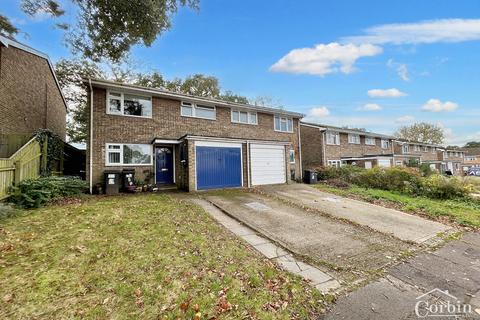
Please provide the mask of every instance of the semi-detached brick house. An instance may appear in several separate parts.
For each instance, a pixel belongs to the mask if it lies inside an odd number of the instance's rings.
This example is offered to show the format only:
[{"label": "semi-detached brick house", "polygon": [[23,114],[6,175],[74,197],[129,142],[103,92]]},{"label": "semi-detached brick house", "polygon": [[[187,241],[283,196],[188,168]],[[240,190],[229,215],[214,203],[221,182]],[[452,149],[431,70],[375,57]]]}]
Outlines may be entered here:
[{"label": "semi-detached brick house", "polygon": [[321,166],[340,166],[344,164],[356,165],[365,168],[370,168],[376,166],[380,166],[389,167],[393,165],[393,141],[394,137],[376,133],[324,125],[301,122],[302,159],[303,165],[306,169]]},{"label": "semi-detached brick house", "polygon": [[299,121],[303,114],[277,109],[234,103],[208,98],[199,97],[96,79],[86,79],[85,83],[89,92],[90,106],[90,133],[87,149],[87,178],[92,186],[102,183],[104,170],[133,168],[138,179],[145,182],[167,185],[175,185],[179,188],[190,191],[217,188],[252,186],[266,184],[286,183],[292,179],[301,179]]},{"label": "semi-detached brick house", "polygon": [[44,128],[52,130],[64,140],[66,136],[66,118],[67,106],[55,75],[53,67],[47,55],[14,40],[0,35],[0,108],[1,112],[0,121],[0,136],[19,135],[31,136],[36,129]]},{"label": "semi-detached brick house", "polygon": [[472,167],[476,167],[480,168],[480,147],[477,147],[473,148],[465,148],[460,151],[464,151],[464,156],[463,171],[466,172]]},{"label": "semi-detached brick house", "polygon": [[423,164],[425,163],[429,164],[432,169],[442,173],[448,171],[458,175],[462,174],[462,164],[464,161],[464,151],[448,149],[440,145],[424,143],[415,141],[410,141],[401,139],[397,139],[394,144],[395,160],[395,165],[400,166],[404,166],[413,163]]}]

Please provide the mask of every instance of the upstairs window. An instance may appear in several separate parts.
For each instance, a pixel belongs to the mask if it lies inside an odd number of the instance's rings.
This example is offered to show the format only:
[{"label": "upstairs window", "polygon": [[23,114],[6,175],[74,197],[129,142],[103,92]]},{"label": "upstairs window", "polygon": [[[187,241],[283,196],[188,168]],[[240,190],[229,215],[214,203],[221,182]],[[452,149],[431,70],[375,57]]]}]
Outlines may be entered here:
[{"label": "upstairs window", "polygon": [[279,116],[275,116],[274,119],[274,129],[275,131],[286,132],[293,132],[293,122],[292,118],[283,117]]},{"label": "upstairs window", "polygon": [[236,110],[232,110],[231,113],[231,121],[234,123],[252,124],[255,125],[257,124],[257,113],[253,112],[242,111]]},{"label": "upstairs window", "polygon": [[402,147],[403,153],[409,153],[409,146],[408,144],[404,144]]},{"label": "upstairs window", "polygon": [[126,94],[118,92],[109,91],[107,101],[107,114],[143,117],[152,118],[152,98],[150,97],[136,95],[130,94]]},{"label": "upstairs window", "polygon": [[193,117],[205,119],[214,120],[216,119],[216,108],[213,106],[211,106],[196,104],[188,102],[182,102],[181,105],[181,115],[187,117]]},{"label": "upstairs window", "polygon": [[356,134],[348,134],[348,142],[351,144],[360,144],[360,135]]},{"label": "upstairs window", "polygon": [[373,137],[365,137],[365,144],[368,145],[375,145],[376,143],[375,138]]},{"label": "upstairs window", "polygon": [[429,147],[428,146],[424,146],[423,149],[424,152],[428,152],[429,151]]},{"label": "upstairs window", "polygon": [[420,150],[420,145],[414,145],[414,150],[415,152],[419,152]]},{"label": "upstairs window", "polygon": [[332,145],[340,145],[340,136],[338,132],[328,131],[326,134],[326,136],[327,144]]},{"label": "upstairs window", "polygon": [[390,148],[390,144],[389,140],[384,140],[382,138],[381,142],[381,145],[383,149],[388,149]]},{"label": "upstairs window", "polygon": [[152,146],[148,144],[106,144],[106,165],[152,165]]}]

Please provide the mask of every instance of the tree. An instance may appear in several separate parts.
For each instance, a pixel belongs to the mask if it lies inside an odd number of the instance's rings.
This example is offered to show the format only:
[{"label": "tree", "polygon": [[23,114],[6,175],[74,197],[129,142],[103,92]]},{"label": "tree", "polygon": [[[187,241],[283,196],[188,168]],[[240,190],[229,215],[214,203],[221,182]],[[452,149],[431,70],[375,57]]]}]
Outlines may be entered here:
[{"label": "tree", "polygon": [[82,77],[101,78],[105,78],[106,74],[97,64],[84,60],[70,60],[62,59],[56,63],[55,68],[56,74],[61,88],[63,92],[68,105],[67,130],[67,134],[71,142],[81,143],[86,142],[87,137],[88,123],[87,94],[82,85]]},{"label": "tree", "polygon": [[[130,50],[133,45],[140,44],[150,46],[155,40],[157,36],[171,28],[171,16],[178,11],[179,7],[185,6],[197,10],[199,6],[199,0],[137,0],[133,1],[121,0],[69,0],[72,4],[76,5],[77,23],[73,26],[63,22],[55,24],[59,29],[69,30],[66,40],[75,53],[80,53],[83,57],[98,61],[105,59],[115,62],[121,61]],[[62,0],[21,0],[21,9],[30,16],[34,16],[39,13],[45,13],[57,19],[61,18],[65,12],[61,6]],[[18,29],[4,16],[0,14],[0,32],[12,35],[18,33]]]},{"label": "tree", "polygon": [[442,144],[444,141],[444,133],[443,129],[439,126],[432,124],[424,122],[419,122],[421,123],[416,123],[409,126],[403,126],[399,128],[395,134],[396,137],[407,140],[433,144]]},{"label": "tree", "polygon": [[14,26],[13,25],[8,18],[0,14],[0,34],[6,35],[11,37],[19,32],[19,30]]},{"label": "tree", "polygon": [[183,82],[180,89],[182,93],[204,97],[220,97],[220,91],[219,82],[217,78],[212,76],[205,76],[201,74],[193,74],[195,75],[188,76]]},{"label": "tree", "polygon": [[480,147],[480,141],[472,141],[467,143],[466,143],[464,147],[465,148],[476,148]]},{"label": "tree", "polygon": [[249,104],[249,100],[246,97],[235,94],[231,91],[226,90],[219,98],[225,101],[238,103],[245,104]]}]

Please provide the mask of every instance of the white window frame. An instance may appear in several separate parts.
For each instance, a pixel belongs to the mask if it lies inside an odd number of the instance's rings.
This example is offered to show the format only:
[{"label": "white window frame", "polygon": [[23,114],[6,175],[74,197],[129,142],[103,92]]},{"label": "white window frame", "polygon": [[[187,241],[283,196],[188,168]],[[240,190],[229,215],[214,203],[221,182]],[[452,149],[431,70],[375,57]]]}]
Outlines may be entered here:
[{"label": "white window frame", "polygon": [[414,151],[416,152],[420,152],[421,150],[420,145],[415,144],[414,147]]},{"label": "white window frame", "polygon": [[[326,135],[326,144],[329,145],[340,145],[340,133],[337,131],[327,131],[325,137]],[[329,141],[329,135],[332,136],[334,136],[334,141]]]},{"label": "white window frame", "polygon": [[[188,101],[181,101],[180,108],[180,113],[182,117],[195,118],[209,120],[216,121],[216,105],[202,104],[200,106],[196,103]],[[198,109],[202,109],[207,110],[207,108],[202,108],[203,106],[208,107],[209,107],[208,110],[212,110],[213,108],[214,114],[214,118],[211,118],[199,116],[196,115],[196,110]],[[184,115],[182,111],[182,107],[184,106],[184,103],[189,104],[192,109],[192,115]]]},{"label": "white window frame", "polygon": [[423,146],[423,152],[427,152],[430,150],[428,148],[430,147],[427,146]]},{"label": "white window frame", "polygon": [[384,149],[389,149],[390,147],[390,141],[386,139],[381,139],[381,148]]},{"label": "white window frame", "polygon": [[351,144],[361,144],[360,134],[359,136],[359,134],[355,134],[349,133],[348,136],[348,143]]},{"label": "white window frame", "polygon": [[[289,154],[289,161],[291,164],[295,164],[296,162],[295,155],[295,151],[294,149],[290,149]],[[292,154],[293,156],[293,161],[291,160],[292,158]]]},{"label": "white window frame", "polygon": [[405,155],[405,153],[409,153],[410,152],[410,148],[408,144],[404,144],[403,146],[402,144],[402,151]]},{"label": "white window frame", "polygon": [[[136,93],[131,93],[127,92],[126,94],[129,95],[136,96],[144,98],[149,98],[151,103],[151,114],[150,116],[146,116],[128,115],[124,114],[124,97],[125,93],[120,91],[111,90],[107,90],[106,103],[106,114],[113,115],[138,118],[144,118],[151,119],[153,116],[153,100],[152,96],[135,94]],[[110,111],[110,95],[111,93],[120,94],[120,113]],[[113,97],[111,98],[118,99],[118,97]]]},{"label": "white window frame", "polygon": [[365,145],[369,145],[374,146],[376,145],[376,138],[374,137],[369,136],[365,136]]},{"label": "white window frame", "polygon": [[[152,166],[153,164],[153,148],[151,144],[128,143],[106,143],[105,150],[105,166]],[[150,154],[150,163],[146,164],[145,163],[141,164],[125,164],[124,161],[124,145],[144,145],[149,146]],[[120,152],[120,163],[110,163],[109,158],[109,146],[120,146],[120,149],[115,149],[114,148],[115,152]]]},{"label": "white window frame", "polygon": [[340,160],[327,160],[327,165],[332,167],[336,167],[338,168],[342,166],[342,161]]},{"label": "white window frame", "polygon": [[[231,122],[234,123],[241,124],[258,125],[258,113],[256,112],[248,111],[237,109],[231,109]],[[247,113],[247,122],[241,122],[240,119],[240,113],[242,112]],[[238,121],[235,121],[233,117],[234,112],[237,112],[238,114]],[[252,115],[255,115],[256,122],[252,122]]]},{"label": "white window frame", "polygon": [[[274,115],[274,131],[278,132],[289,133],[293,133],[293,118],[284,116],[276,115]],[[282,130],[281,129],[281,125],[283,121],[284,123],[285,121],[287,130],[286,131]],[[277,128],[276,123],[276,118],[279,118],[280,120],[280,128]],[[291,127],[289,131],[288,125],[289,121],[291,123]]]}]

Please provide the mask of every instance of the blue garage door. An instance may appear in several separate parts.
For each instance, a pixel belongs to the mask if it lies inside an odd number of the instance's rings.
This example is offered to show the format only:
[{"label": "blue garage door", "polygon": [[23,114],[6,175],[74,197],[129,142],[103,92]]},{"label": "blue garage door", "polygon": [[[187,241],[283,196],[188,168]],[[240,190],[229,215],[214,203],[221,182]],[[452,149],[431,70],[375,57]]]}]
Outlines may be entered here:
[{"label": "blue garage door", "polygon": [[241,187],[241,149],[233,147],[222,147],[196,146],[196,163],[197,185],[197,189],[201,190],[204,189],[225,188],[234,187]]}]

